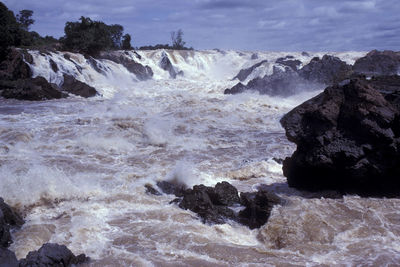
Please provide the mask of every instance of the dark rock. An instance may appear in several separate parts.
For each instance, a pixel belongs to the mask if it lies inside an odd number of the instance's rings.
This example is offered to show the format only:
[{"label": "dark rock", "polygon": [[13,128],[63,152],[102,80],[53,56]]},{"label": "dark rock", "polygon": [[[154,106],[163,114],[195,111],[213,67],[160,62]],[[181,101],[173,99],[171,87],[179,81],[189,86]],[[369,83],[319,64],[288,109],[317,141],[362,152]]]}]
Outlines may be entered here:
[{"label": "dark rock", "polygon": [[322,59],[316,57],[311,60],[309,64],[306,65],[298,71],[299,75],[303,78],[308,81],[329,85],[340,82],[350,77],[352,71],[352,67],[336,57],[328,55],[324,55]]},{"label": "dark rock", "polygon": [[[191,189],[184,189],[168,182],[160,182],[157,184],[165,193],[174,194],[179,197],[170,202],[170,204],[178,204],[180,208],[190,210],[198,214],[204,223],[218,224],[222,224],[229,220],[238,222],[248,226],[252,229],[257,228],[264,224],[269,217],[273,205],[280,203],[280,199],[276,195],[263,191],[252,193],[242,193],[240,197],[236,188],[227,182],[217,183],[215,187],[209,187],[202,185],[196,185]],[[245,209],[238,213],[233,210],[232,207],[240,207],[242,204]],[[151,190],[153,191],[153,186]]]},{"label": "dark rock", "polygon": [[105,74],[105,71],[102,66],[97,60],[92,57],[90,57],[86,59],[87,61],[93,69],[99,73],[104,74]]},{"label": "dark rock", "polygon": [[138,52],[134,51],[133,53],[135,54],[136,58],[138,58],[140,61],[142,58],[142,57]]},{"label": "dark rock", "polygon": [[302,62],[299,60],[295,60],[294,61],[293,56],[288,56],[284,58],[278,58],[276,61],[276,63],[286,66],[290,67],[292,70],[297,71],[300,66],[301,66]]},{"label": "dark rock", "polygon": [[256,64],[255,64],[249,68],[240,70],[240,71],[232,80],[236,79],[236,78],[242,81],[246,80],[247,78],[255,69],[268,62],[268,60],[264,60],[260,62]]},{"label": "dark rock", "polygon": [[239,212],[239,222],[247,226],[251,229],[259,228],[266,223],[270,215],[272,209],[274,205],[282,203],[281,202],[280,198],[273,194],[266,191],[257,191],[259,192],[245,193],[240,193],[241,204],[247,208]]},{"label": "dark rock", "polygon": [[148,194],[157,195],[161,195],[161,193],[157,190],[150,184],[145,184],[146,192]]},{"label": "dark rock", "polygon": [[0,267],[18,267],[19,265],[18,261],[16,257],[15,253],[5,248],[0,247]]},{"label": "dark rock", "polygon": [[168,194],[173,194],[179,197],[182,197],[186,188],[186,186],[184,185],[172,182],[164,181],[159,181],[156,183],[163,193]]},{"label": "dark rock", "polygon": [[282,158],[278,158],[274,157],[273,160],[279,164],[283,164],[283,160],[284,161]]},{"label": "dark rock", "polygon": [[33,58],[27,51],[18,49],[11,49],[5,60],[0,63],[0,79],[15,80],[20,79],[31,78],[32,74],[31,68],[27,62],[33,62]]},{"label": "dark rock", "polygon": [[19,261],[19,267],[46,266],[62,267],[71,266],[84,263],[89,261],[90,259],[83,254],[76,256],[64,245],[53,244],[51,243],[46,243],[37,251],[33,251],[28,253],[27,257]]},{"label": "dark rock", "polygon": [[229,89],[225,89],[224,94],[236,94],[241,93],[247,90],[248,89],[247,86],[239,82],[238,84],[237,84],[233,87]]},{"label": "dark rock", "polygon": [[58,72],[58,67],[56,63],[51,59],[49,60],[50,66],[54,72]]},{"label": "dark rock", "polygon": [[63,75],[64,81],[62,85],[61,84],[61,89],[64,91],[77,95],[84,97],[91,97],[97,95],[97,93],[96,89],[88,85],[87,84],[77,80],[72,76],[70,75],[65,74]]},{"label": "dark rock", "polygon": [[257,53],[254,53],[253,55],[252,53],[251,60],[255,60],[259,58]]},{"label": "dark rock", "polygon": [[208,223],[213,223],[220,224],[225,223],[227,219],[235,219],[235,215],[234,211],[223,205],[219,205],[219,201],[216,201],[217,197],[214,188],[201,185],[197,185],[192,188],[194,189],[189,189],[184,192],[183,198],[179,205],[180,208],[184,209],[188,209],[198,214],[202,218],[203,222]]},{"label": "dark rock", "polygon": [[366,56],[361,58],[356,61],[353,67],[354,72],[370,76],[381,75],[397,75],[400,71],[400,52],[386,51],[381,52],[376,50],[372,50],[374,51],[369,52]]},{"label": "dark rock", "polygon": [[74,64],[76,69],[77,69],[78,72],[82,74],[82,67],[78,64],[72,59],[71,58],[69,54],[65,54],[63,55],[66,60],[68,60]]},{"label": "dark rock", "polygon": [[10,228],[18,228],[22,226],[24,222],[20,215],[15,212],[11,207],[6,204],[2,198],[0,198],[0,247],[4,247],[5,248],[9,246],[12,242],[12,240],[10,232]]},{"label": "dark rock", "polygon": [[381,77],[374,80],[355,79],[341,86],[337,85],[328,88],[321,94],[309,100],[292,110],[281,119],[281,124],[285,128],[287,139],[297,144],[297,149],[292,156],[285,159],[283,166],[283,171],[288,181],[289,186],[311,191],[324,190],[337,190],[344,193],[357,193],[361,195],[399,195],[400,191],[400,130],[400,112],[398,104],[399,86],[399,78],[389,77],[385,78]]},{"label": "dark rock", "polygon": [[309,53],[303,51],[301,54],[302,56],[306,56],[309,57],[310,56]]},{"label": "dark rock", "polygon": [[49,83],[45,78],[40,76],[33,78],[21,79],[14,81],[5,81],[0,80],[0,86],[1,96],[8,98],[12,98],[22,100],[40,100],[57,99],[67,97],[67,94],[60,91],[57,85]]},{"label": "dark rock", "polygon": [[165,52],[163,52],[162,57],[160,63],[160,67],[164,70],[169,72],[171,78],[175,79],[178,76],[176,75],[181,75],[184,73],[182,72],[178,72],[172,64],[168,56]]},{"label": "dark rock", "polygon": [[147,80],[152,78],[153,74],[153,73],[152,69],[148,66],[144,66],[141,64],[121,54],[118,54],[107,52],[99,54],[99,58],[103,59],[107,59],[115,62],[122,65],[130,72],[136,75],[137,78],[142,81]]}]

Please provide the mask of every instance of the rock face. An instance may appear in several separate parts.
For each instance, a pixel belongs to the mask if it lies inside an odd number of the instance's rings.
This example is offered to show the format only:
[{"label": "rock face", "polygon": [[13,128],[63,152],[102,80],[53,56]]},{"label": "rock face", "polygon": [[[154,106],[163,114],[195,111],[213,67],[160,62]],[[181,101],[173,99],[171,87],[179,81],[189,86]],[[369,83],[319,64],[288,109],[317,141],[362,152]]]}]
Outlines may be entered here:
[{"label": "rock face", "polygon": [[369,81],[361,78],[351,80],[345,84],[329,87],[321,94],[309,100],[292,110],[281,119],[281,123],[285,130],[288,139],[297,144],[297,149],[291,157],[286,158],[283,164],[283,171],[288,181],[289,186],[312,191],[327,189],[339,190],[344,193],[357,193],[363,195],[400,195],[400,189],[400,100],[400,76],[380,77]]},{"label": "rock face", "polygon": [[[130,72],[136,75],[137,78],[142,81],[150,79],[153,77],[153,73],[152,69],[148,66],[144,66],[141,64],[127,57],[122,54],[117,54],[106,52],[105,53],[101,53],[100,58],[110,60],[122,65]],[[135,54],[137,55],[141,58],[137,53]]]},{"label": "rock face", "polygon": [[33,75],[30,67],[26,62],[33,63],[33,59],[31,55],[27,51],[23,50],[12,49],[5,60],[0,63],[0,80],[13,80],[29,78]]},{"label": "rock face", "polygon": [[268,62],[268,60],[264,60],[260,62],[256,64],[255,64],[249,68],[240,70],[240,71],[232,80],[236,79],[236,78],[242,81],[246,80],[247,78],[255,69]]},{"label": "rock face", "polygon": [[160,67],[164,70],[169,72],[171,78],[175,79],[178,75],[183,75],[183,71],[177,71],[173,65],[172,64],[168,56],[165,52],[163,52],[160,63]]},{"label": "rock face", "polygon": [[37,251],[33,251],[29,253],[25,259],[20,260],[19,267],[44,266],[48,266],[61,267],[70,266],[87,262],[89,259],[83,254],[76,256],[65,246],[63,245],[54,244],[50,243],[46,243]]},{"label": "rock face", "polygon": [[84,97],[91,97],[97,95],[97,93],[96,89],[80,81],[76,80],[73,76],[64,74],[63,76],[64,80],[63,84],[61,86],[62,90],[72,94],[77,95]]},{"label": "rock face", "polygon": [[[323,88],[324,84],[333,84],[345,80],[352,74],[352,67],[336,57],[325,55],[322,59],[314,58],[306,65],[302,68],[298,69],[301,65],[300,60],[294,60],[293,56],[287,56],[284,58],[278,58],[276,61],[277,66],[274,66],[272,74],[250,80],[247,85],[239,83],[230,89],[225,90],[224,94],[235,94],[243,92],[247,90],[257,91],[263,94],[267,94],[273,96],[288,96],[307,89],[309,91]],[[242,82],[258,67],[265,62],[261,62],[248,69],[241,70],[235,78],[239,78]]]},{"label": "rock face", "polygon": [[48,83],[46,79],[40,76],[33,78],[19,79],[15,81],[4,80],[0,80],[0,88],[1,96],[8,98],[12,98],[22,100],[42,100],[57,99],[67,97],[67,94],[60,91],[57,85]]},{"label": "rock face", "polygon": [[352,71],[352,67],[336,57],[328,55],[324,55],[321,60],[317,57],[313,58],[309,63],[299,70],[299,75],[306,80],[322,84],[331,85],[342,81],[346,79],[351,75]]},{"label": "rock face", "polygon": [[[240,198],[237,189],[227,182],[217,183],[215,187],[209,187],[202,185],[196,185],[191,189],[185,189],[180,185],[175,184],[164,181],[156,185],[165,193],[170,194],[174,194],[180,198],[173,201],[178,204],[180,208],[190,210],[198,214],[204,223],[222,224],[229,220],[238,222],[247,226],[252,229],[260,227],[267,222],[273,206],[282,202],[276,195],[264,191],[260,191],[252,193],[241,193]],[[157,195],[160,194],[152,188],[150,191],[146,185],[148,192]],[[235,211],[235,208],[240,208],[239,212]]]},{"label": "rock face", "polygon": [[355,73],[362,74],[370,76],[383,75],[396,75],[400,73],[400,52],[386,51],[381,52],[376,50],[372,50],[374,51],[369,52],[366,56],[359,59],[354,63],[353,69]]}]

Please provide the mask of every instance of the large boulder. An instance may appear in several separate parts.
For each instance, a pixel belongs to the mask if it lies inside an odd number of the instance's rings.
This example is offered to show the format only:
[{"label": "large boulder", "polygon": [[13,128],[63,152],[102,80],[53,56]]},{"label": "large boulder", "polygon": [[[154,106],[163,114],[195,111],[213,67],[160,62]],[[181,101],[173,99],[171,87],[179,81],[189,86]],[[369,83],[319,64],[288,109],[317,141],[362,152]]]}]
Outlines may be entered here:
[{"label": "large boulder", "polygon": [[352,67],[341,60],[337,57],[329,55],[324,55],[321,59],[317,57],[313,58],[309,63],[299,70],[299,75],[306,80],[322,84],[329,85],[340,82],[346,79],[351,75],[352,71]]},{"label": "large boulder", "polygon": [[65,74],[63,76],[64,80],[62,85],[61,86],[62,90],[72,94],[84,97],[90,97],[94,96],[98,94],[95,88],[84,83],[76,79],[73,76]]},{"label": "large boulder", "polygon": [[9,246],[12,242],[10,231],[11,228],[18,228],[22,226],[24,222],[21,216],[17,213],[9,206],[6,204],[2,198],[0,198],[0,247],[4,247],[5,248]]},{"label": "large boulder", "polygon": [[302,63],[300,60],[298,60],[294,59],[294,57],[289,55],[289,56],[279,58],[274,62],[288,67],[289,67],[293,70],[296,71],[298,70]]},{"label": "large boulder", "polygon": [[5,60],[0,63],[0,79],[3,80],[5,79],[10,80],[24,79],[32,77],[32,72],[29,64],[33,64],[33,59],[31,55],[25,50],[17,49],[13,48],[15,49],[11,49]]},{"label": "large boulder", "polygon": [[400,80],[398,76],[367,80],[360,78],[354,79],[344,83],[326,88],[324,92],[293,109],[281,119],[281,124],[285,128],[287,138],[297,144],[297,149],[291,157],[286,158],[283,164],[283,171],[287,179],[289,186],[312,191],[328,189],[338,190],[344,193],[357,193],[363,195],[398,195],[400,191],[400,121],[399,98]]},{"label": "large boulder", "polygon": [[354,73],[362,74],[370,76],[383,75],[396,75],[400,73],[400,52],[386,51],[381,51],[373,50],[363,57],[357,60],[356,61],[353,67]]},{"label": "large boulder", "polygon": [[[216,183],[215,187],[210,187],[202,185],[196,185],[191,189],[186,189],[181,185],[165,181],[157,182],[157,186],[166,194],[175,194],[178,198],[171,202],[178,204],[180,208],[193,211],[198,214],[204,223],[217,224],[223,224],[230,220],[235,221],[247,226],[252,229],[260,227],[268,221],[273,205],[280,203],[280,199],[274,194],[261,190],[257,192],[247,193],[241,193],[240,196],[236,188],[227,182]],[[161,194],[150,185],[146,185],[147,192],[156,195]]]},{"label": "large boulder", "polygon": [[0,92],[2,97],[8,98],[12,98],[22,100],[42,100],[57,99],[67,97],[67,94],[60,91],[57,85],[49,83],[44,77],[38,76],[39,77],[14,80],[0,80]]},{"label": "large boulder", "polygon": [[76,256],[64,245],[55,244],[51,243],[46,243],[37,251],[33,251],[28,253],[27,257],[19,261],[19,267],[44,266],[61,267],[72,266],[84,263],[89,261],[89,259],[85,254],[81,254]]}]

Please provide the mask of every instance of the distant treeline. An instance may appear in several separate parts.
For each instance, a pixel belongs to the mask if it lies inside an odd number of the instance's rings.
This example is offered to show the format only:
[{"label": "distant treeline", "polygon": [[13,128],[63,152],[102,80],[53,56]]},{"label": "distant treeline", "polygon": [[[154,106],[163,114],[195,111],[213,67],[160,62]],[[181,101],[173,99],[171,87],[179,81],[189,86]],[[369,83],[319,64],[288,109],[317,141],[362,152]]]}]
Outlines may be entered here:
[{"label": "distant treeline", "polygon": [[[81,17],[77,22],[67,22],[64,29],[65,35],[59,39],[49,36],[42,37],[37,32],[29,31],[30,26],[36,22],[32,19],[33,11],[29,10],[22,10],[15,16],[13,12],[8,9],[4,3],[0,2],[0,61],[8,54],[9,47],[42,48],[50,48],[78,52],[90,55],[95,55],[104,50],[111,50],[122,49],[126,50],[133,49],[131,45],[132,38],[130,34],[124,34],[124,27],[118,24],[108,25],[100,21],[94,21],[88,17]],[[171,37],[172,45],[164,44],[166,45],[158,44],[154,46],[143,46],[139,48],[144,50],[163,49],[171,49],[188,50],[194,48],[186,48],[183,39],[183,31],[179,30],[171,33]]]}]

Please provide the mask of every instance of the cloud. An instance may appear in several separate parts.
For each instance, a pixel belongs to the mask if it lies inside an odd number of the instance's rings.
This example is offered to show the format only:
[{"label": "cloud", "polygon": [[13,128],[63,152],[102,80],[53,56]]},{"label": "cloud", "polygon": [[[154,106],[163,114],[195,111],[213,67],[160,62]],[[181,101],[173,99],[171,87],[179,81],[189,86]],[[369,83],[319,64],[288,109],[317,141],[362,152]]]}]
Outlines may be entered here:
[{"label": "cloud", "polygon": [[185,41],[190,46],[200,49],[215,48],[249,50],[269,50],[298,51],[309,50],[318,51],[389,49],[397,49],[400,42],[400,23],[398,18],[400,11],[398,0],[296,0],[192,0],[121,0],[117,2],[113,0],[55,0],[51,1],[3,0],[5,4],[15,12],[24,9],[33,9],[35,22],[32,29],[43,35],[49,34],[58,37],[62,36],[64,27],[66,21],[75,21],[81,16],[92,16],[109,24],[121,24],[133,37],[133,46],[170,42],[170,31],[183,28]]}]

